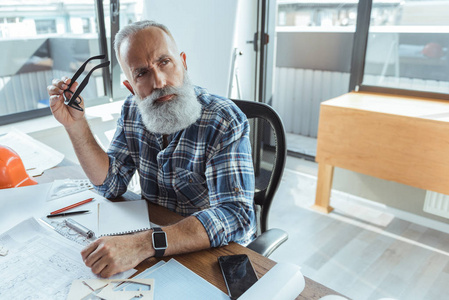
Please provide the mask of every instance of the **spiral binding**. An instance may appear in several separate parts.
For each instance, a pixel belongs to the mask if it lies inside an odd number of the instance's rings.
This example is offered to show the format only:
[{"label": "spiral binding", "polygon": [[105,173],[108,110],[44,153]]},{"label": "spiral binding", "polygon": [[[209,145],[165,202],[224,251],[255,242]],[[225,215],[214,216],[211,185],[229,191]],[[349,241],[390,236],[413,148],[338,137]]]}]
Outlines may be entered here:
[{"label": "spiral binding", "polygon": [[115,233],[107,234],[100,235],[99,237],[110,236],[114,236],[130,234],[144,231],[152,229],[150,228],[142,228],[140,229],[129,231],[119,232]]}]

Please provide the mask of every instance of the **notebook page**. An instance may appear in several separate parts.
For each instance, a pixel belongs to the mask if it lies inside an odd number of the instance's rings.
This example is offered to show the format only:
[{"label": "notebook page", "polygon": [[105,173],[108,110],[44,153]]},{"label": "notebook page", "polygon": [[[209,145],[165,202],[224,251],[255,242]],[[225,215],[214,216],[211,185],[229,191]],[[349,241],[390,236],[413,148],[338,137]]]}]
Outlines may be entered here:
[{"label": "notebook page", "polygon": [[148,212],[148,206],[146,200],[137,200],[133,201],[113,202],[106,202],[98,203],[98,230],[97,237],[108,235],[119,235],[132,233],[150,229],[150,224]]}]

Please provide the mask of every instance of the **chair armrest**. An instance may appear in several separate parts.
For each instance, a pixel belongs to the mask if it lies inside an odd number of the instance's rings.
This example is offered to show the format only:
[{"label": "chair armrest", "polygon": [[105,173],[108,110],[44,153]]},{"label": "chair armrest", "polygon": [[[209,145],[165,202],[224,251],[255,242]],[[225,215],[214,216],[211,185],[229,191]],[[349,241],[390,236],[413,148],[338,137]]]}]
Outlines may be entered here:
[{"label": "chair armrest", "polygon": [[270,256],[273,251],[275,250],[283,243],[288,239],[288,234],[284,231],[280,229],[274,228],[266,231],[260,235],[246,247],[266,257]]}]

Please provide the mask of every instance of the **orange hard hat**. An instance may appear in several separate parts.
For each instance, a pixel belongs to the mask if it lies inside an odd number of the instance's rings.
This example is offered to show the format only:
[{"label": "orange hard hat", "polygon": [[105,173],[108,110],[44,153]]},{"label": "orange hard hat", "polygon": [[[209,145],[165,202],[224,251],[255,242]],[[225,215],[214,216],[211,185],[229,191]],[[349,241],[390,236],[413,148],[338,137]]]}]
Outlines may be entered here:
[{"label": "orange hard hat", "polygon": [[0,145],[0,189],[19,187],[23,186],[34,185],[38,183],[30,177],[27,173],[25,169],[24,165],[19,155],[15,151],[10,148],[6,146]]}]

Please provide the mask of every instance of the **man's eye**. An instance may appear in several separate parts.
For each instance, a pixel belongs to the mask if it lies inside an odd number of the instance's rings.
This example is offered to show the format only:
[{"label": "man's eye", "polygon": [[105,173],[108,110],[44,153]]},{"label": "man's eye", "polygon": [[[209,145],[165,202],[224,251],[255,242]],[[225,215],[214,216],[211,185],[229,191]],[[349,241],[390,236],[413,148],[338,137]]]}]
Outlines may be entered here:
[{"label": "man's eye", "polygon": [[145,75],[147,73],[144,71],[139,73],[138,72],[137,77],[141,77]]},{"label": "man's eye", "polygon": [[163,65],[167,65],[168,64],[170,60],[168,59],[164,60],[160,63]]}]

